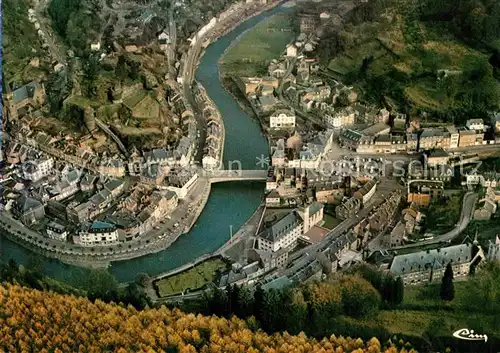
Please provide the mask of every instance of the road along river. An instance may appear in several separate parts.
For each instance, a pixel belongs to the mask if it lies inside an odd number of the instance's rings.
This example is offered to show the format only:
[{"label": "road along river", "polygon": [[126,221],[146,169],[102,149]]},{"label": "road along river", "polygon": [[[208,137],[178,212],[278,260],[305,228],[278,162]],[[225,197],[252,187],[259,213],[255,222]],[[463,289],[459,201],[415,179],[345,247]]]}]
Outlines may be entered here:
[{"label": "road along river", "polygon": [[[120,282],[132,281],[141,271],[153,276],[173,269],[191,261],[204,254],[214,252],[229,239],[231,226],[234,232],[242,226],[258,207],[262,200],[264,192],[264,183],[222,183],[212,185],[211,193],[205,208],[190,232],[182,236],[166,250],[139,258],[113,263],[110,270]],[[260,169],[256,166],[257,158],[268,155],[268,146],[266,138],[262,134],[258,122],[249,117],[221,84],[217,64],[226,49],[243,33],[263,20],[270,16],[288,9],[280,6],[254,17],[242,23],[233,30],[210,45],[206,50],[197,69],[196,78],[204,87],[223,117],[225,128],[224,164],[226,168],[230,161],[240,161],[243,169]],[[81,282],[82,269],[47,258],[44,262],[46,275],[72,283]],[[4,262],[11,258],[22,264],[26,264],[32,252],[0,235],[0,257]]]}]

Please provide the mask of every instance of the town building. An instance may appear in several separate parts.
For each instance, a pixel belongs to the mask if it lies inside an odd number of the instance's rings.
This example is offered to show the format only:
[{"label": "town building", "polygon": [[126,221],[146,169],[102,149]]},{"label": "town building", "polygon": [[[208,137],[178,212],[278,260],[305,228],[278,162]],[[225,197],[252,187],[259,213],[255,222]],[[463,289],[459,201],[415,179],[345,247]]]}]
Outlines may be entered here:
[{"label": "town building", "polygon": [[303,226],[302,230],[304,234],[308,232],[311,228],[323,221],[323,213],[324,205],[318,202],[314,202],[310,204],[299,208],[298,212],[301,217],[303,221]]},{"label": "town building", "polygon": [[116,226],[112,224],[100,221],[94,221],[91,223],[87,222],[82,225],[82,228],[78,235],[73,237],[75,244],[86,246],[102,246],[114,244],[117,244],[119,240],[118,236],[118,232]]},{"label": "town building", "polygon": [[68,231],[67,233],[66,227],[56,222],[52,221],[52,222],[48,223],[46,227],[46,232],[49,238],[60,241],[64,241],[64,243],[67,239]]},{"label": "town building", "polygon": [[42,155],[38,158],[29,160],[24,162],[23,167],[23,175],[24,179],[33,181],[34,182],[38,181],[47,176],[51,173],[54,165],[54,158]]},{"label": "town building", "polygon": [[424,128],[420,136],[419,141],[419,150],[421,151],[430,150],[435,148],[440,144],[444,137],[444,133],[441,129],[435,128]]},{"label": "town building", "polygon": [[492,114],[491,122],[495,133],[498,134],[500,134],[500,112],[495,112],[497,113]]},{"label": "town building", "polygon": [[354,197],[355,197],[361,200],[362,204],[362,205],[366,205],[367,203],[375,193],[378,182],[378,180],[377,179],[373,179],[369,181],[358,190],[354,193]]},{"label": "town building", "polygon": [[258,107],[259,105],[261,111],[265,114],[270,112],[275,109],[276,105],[277,107],[279,102],[278,102],[277,98],[272,95],[265,95],[267,96],[262,96],[258,98]]},{"label": "town building", "polygon": [[245,96],[254,95],[256,94],[258,88],[262,82],[262,79],[258,77],[241,77],[235,80],[237,85]]},{"label": "town building", "polygon": [[29,197],[25,195],[22,195],[15,201],[11,210],[11,211],[15,218],[19,219],[24,225],[28,226],[39,222],[45,218],[45,212],[43,204],[39,201],[35,199]]},{"label": "town building", "polygon": [[279,207],[281,203],[281,199],[279,194],[276,190],[272,190],[269,194],[267,194],[265,199],[266,207],[272,208],[273,207]]},{"label": "town building", "polygon": [[459,143],[458,147],[470,147],[475,145],[476,141],[476,131],[474,130],[460,130],[459,133]]},{"label": "town building", "polygon": [[271,129],[294,128],[296,125],[296,119],[295,114],[292,110],[282,109],[274,112],[270,117],[270,127]]},{"label": "town building", "polygon": [[362,204],[362,199],[356,197],[352,197],[335,208],[336,217],[342,220],[344,220],[349,218],[357,214],[361,208]]},{"label": "town building", "polygon": [[468,119],[466,123],[466,127],[470,130],[479,131],[483,132],[484,130],[484,123],[482,119]]},{"label": "town building", "polygon": [[418,134],[414,133],[407,133],[406,137],[407,151],[408,153],[413,154],[411,153],[416,153],[418,149]]},{"label": "town building", "polygon": [[289,44],[286,48],[286,56],[289,57],[297,57],[297,47],[293,44]]},{"label": "town building", "polygon": [[460,140],[460,135],[458,132],[457,128],[453,126],[447,126],[446,129],[450,135],[450,144],[449,148],[457,148]]},{"label": "town building", "polygon": [[84,192],[89,192],[94,191],[95,186],[98,179],[99,178],[95,175],[89,173],[85,173],[87,174],[84,174],[80,181],[80,190]]},{"label": "town building", "polygon": [[16,119],[24,116],[41,108],[45,103],[46,96],[43,84],[33,81],[11,92],[6,94],[7,110],[11,119]]},{"label": "town building", "polygon": [[378,123],[360,131],[358,132],[361,134],[365,136],[374,136],[385,135],[390,133],[390,126],[384,123]]},{"label": "town building", "polygon": [[184,199],[192,188],[193,188],[197,181],[199,176],[195,171],[187,170],[182,170],[178,171],[173,171],[168,177],[168,184],[167,189],[175,192],[180,200]]},{"label": "town building", "polygon": [[332,127],[337,129],[340,128],[354,125],[356,117],[356,111],[350,106],[336,112],[328,112],[324,114],[323,119],[325,123]]},{"label": "town building", "polygon": [[412,181],[411,186],[407,187],[409,188],[407,200],[409,204],[414,203],[420,206],[424,206],[425,207],[429,205],[433,198],[436,198],[442,196],[444,192],[444,187],[442,181],[429,180],[422,180],[420,181]]},{"label": "town building", "polygon": [[265,229],[257,235],[258,243],[258,249],[273,252],[277,252],[278,250],[296,246],[297,240],[303,233],[303,223],[301,218],[296,211],[292,211],[271,226]]},{"label": "town building", "polygon": [[449,154],[442,149],[436,149],[425,155],[426,157],[427,165],[430,166],[434,166],[445,165],[449,163],[450,158]]},{"label": "town building", "polygon": [[430,283],[440,283],[444,274],[447,265],[451,262],[454,278],[457,279],[465,279],[473,270],[485,257],[483,250],[480,246],[469,244],[462,244],[443,248],[423,251],[407,254],[395,256],[392,261],[389,267],[389,272],[395,277],[401,277],[405,285],[414,285]]}]

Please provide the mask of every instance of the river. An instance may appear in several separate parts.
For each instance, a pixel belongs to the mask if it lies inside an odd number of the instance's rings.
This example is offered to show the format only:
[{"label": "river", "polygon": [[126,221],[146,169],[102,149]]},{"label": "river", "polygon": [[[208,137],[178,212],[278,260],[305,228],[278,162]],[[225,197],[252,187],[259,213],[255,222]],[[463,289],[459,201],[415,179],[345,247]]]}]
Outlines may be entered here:
[{"label": "river", "polygon": [[[171,270],[195,259],[201,255],[215,251],[229,239],[231,226],[234,233],[250,218],[261,202],[264,194],[264,184],[260,182],[240,182],[236,183],[224,183],[212,185],[210,197],[196,224],[188,234],[183,235],[167,249],[158,253],[134,259],[112,263],[110,270],[119,282],[131,281],[141,272],[155,275]],[[269,155],[267,140],[262,134],[258,122],[250,118],[226,90],[222,87],[217,66],[217,62],[231,43],[246,31],[269,16],[288,9],[279,6],[271,10],[245,21],[228,34],[220,38],[206,49],[196,73],[196,78],[205,88],[208,94],[218,108],[223,118],[226,132],[224,155],[224,164],[227,168],[229,161],[239,161],[244,169],[260,169],[256,164],[258,158]],[[84,272],[81,268],[68,265],[52,259],[43,259],[46,275],[77,285]],[[21,264],[27,264],[31,256],[30,251],[0,236],[0,249],[2,259],[6,261],[12,258]]]}]

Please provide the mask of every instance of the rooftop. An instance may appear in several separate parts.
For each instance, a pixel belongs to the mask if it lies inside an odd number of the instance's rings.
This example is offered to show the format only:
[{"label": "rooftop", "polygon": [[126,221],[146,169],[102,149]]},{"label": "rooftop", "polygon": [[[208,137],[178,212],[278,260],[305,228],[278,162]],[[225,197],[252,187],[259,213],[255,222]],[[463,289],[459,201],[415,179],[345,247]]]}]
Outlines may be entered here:
[{"label": "rooftop", "polygon": [[469,262],[472,260],[474,253],[474,247],[470,244],[462,244],[438,249],[430,250],[395,256],[390,267],[390,272],[395,275],[399,275],[407,273],[417,272],[428,269],[437,269],[444,268],[450,262],[457,264],[461,264]]},{"label": "rooftop", "polygon": [[295,211],[288,214],[284,217],[279,220],[271,226],[263,230],[258,236],[269,241],[275,242],[280,239],[284,236],[299,224],[301,221],[300,217]]}]

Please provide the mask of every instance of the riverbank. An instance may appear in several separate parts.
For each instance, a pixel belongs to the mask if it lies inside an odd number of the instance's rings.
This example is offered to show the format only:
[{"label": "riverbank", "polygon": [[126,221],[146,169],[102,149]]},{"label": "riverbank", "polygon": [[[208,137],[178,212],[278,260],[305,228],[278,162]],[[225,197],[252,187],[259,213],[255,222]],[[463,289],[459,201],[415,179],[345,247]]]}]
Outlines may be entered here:
[{"label": "riverbank", "polygon": [[[230,225],[237,231],[248,220],[262,202],[264,188],[262,183],[232,182],[211,185],[210,193],[203,210],[187,235],[169,239],[170,246],[156,251],[146,251],[144,256],[136,257],[122,261],[112,262],[109,270],[119,282],[127,283],[134,280],[139,273],[146,273],[152,276],[177,268],[205,254],[212,254],[228,241]],[[284,10],[279,6],[267,12],[261,7],[262,14],[243,23],[231,32],[205,48],[203,58],[196,69],[196,79],[204,86],[224,120],[225,138],[224,163],[233,160],[241,161],[243,169],[255,169],[256,156],[268,154],[268,147],[256,121],[248,118],[231,96],[221,86],[216,68],[218,60],[226,48],[238,35],[274,14]],[[71,253],[66,263],[46,257],[42,257],[46,275],[59,280],[77,283],[81,274],[81,267],[66,265],[67,262],[73,264]],[[25,265],[29,263],[31,251],[26,247],[12,241],[8,237],[0,235],[2,258],[4,262],[13,259],[20,264]],[[189,228],[187,223],[175,228],[178,235]],[[192,213],[198,217],[197,207],[192,207]],[[162,234],[162,230],[155,231],[158,236]],[[45,237],[43,241],[51,241]]]},{"label": "riverbank", "polygon": [[[56,259],[66,264],[92,269],[109,267],[112,262],[128,260],[160,252],[171,246],[183,234],[187,233],[195,223],[205,206],[210,194],[210,183],[202,179],[191,191],[188,197],[175,212],[180,215],[171,217],[170,223],[175,223],[178,216],[187,214],[185,222],[190,225],[186,227],[170,227],[171,231],[167,236],[159,238],[153,229],[148,235],[148,239],[140,239],[125,243],[112,244],[105,246],[86,247],[75,244],[53,240],[25,227],[22,223],[12,218],[6,213],[0,214],[0,227],[3,231],[3,235],[10,240],[36,253],[46,257]],[[196,211],[188,213],[187,209],[193,205],[197,205]],[[199,193],[197,187],[209,188],[208,192]]]},{"label": "riverbank", "polygon": [[[173,297],[160,297],[154,285],[155,282],[165,278],[174,276],[191,269],[206,261],[216,258],[231,259],[231,261],[241,261],[246,255],[246,250],[248,247],[249,243],[253,241],[262,221],[265,210],[265,204],[262,202],[252,215],[239,229],[231,238],[214,252],[203,255],[192,261],[181,266],[153,277],[149,280],[146,286],[146,292],[153,302],[158,303],[178,300],[177,296]],[[206,290],[202,290],[197,292],[193,292],[188,295],[192,296],[200,295]],[[233,252],[238,254],[240,256],[235,256]]]}]

